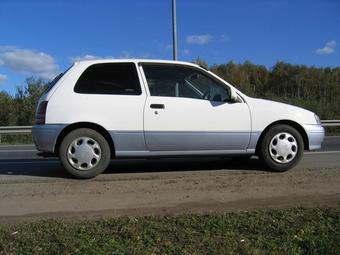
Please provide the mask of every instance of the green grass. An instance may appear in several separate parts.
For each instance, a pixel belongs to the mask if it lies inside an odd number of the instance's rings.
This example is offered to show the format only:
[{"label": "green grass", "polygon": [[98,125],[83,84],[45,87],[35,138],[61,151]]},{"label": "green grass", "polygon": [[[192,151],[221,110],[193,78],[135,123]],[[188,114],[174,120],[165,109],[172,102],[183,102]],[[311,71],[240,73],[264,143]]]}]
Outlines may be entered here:
[{"label": "green grass", "polygon": [[325,134],[328,136],[335,136],[340,135],[340,127],[325,127]]},{"label": "green grass", "polygon": [[53,220],[0,226],[0,254],[329,254],[340,254],[340,225],[339,208],[331,209],[299,209],[250,212],[203,215],[184,215],[173,217],[152,217],[104,219],[87,221]]},{"label": "green grass", "polygon": [[1,134],[0,140],[0,144],[2,145],[17,144],[33,144],[32,135],[30,134],[11,134],[9,135]]}]

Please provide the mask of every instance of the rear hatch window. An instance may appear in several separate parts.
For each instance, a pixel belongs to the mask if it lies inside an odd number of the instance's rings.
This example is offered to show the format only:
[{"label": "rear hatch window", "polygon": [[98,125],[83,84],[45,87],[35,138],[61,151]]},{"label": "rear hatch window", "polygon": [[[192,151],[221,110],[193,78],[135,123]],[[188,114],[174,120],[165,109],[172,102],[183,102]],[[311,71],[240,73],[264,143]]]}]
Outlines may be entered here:
[{"label": "rear hatch window", "polygon": [[71,68],[72,66],[73,68],[73,65],[71,66],[64,72],[57,75],[52,81],[48,83],[46,88],[43,94],[45,94],[49,92],[57,83]]}]

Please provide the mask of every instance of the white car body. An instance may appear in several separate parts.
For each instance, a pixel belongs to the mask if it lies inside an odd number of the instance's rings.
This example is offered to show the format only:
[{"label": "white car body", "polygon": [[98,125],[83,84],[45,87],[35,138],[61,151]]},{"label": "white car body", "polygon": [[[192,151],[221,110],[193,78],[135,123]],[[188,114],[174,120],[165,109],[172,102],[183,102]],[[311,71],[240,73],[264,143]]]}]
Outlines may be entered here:
[{"label": "white car body", "polygon": [[[276,102],[248,97],[228,83],[211,72],[191,63],[174,61],[128,59],[126,60],[99,60],[81,61],[74,64],[56,84],[53,88],[40,98],[40,102],[48,101],[45,124],[34,126],[33,131],[34,141],[38,149],[45,152],[56,152],[60,143],[60,136],[69,126],[80,124],[77,126],[95,125],[106,131],[112,139],[115,157],[133,157],[199,155],[255,154],[257,145],[261,135],[270,126],[277,123],[292,125],[300,132],[304,140],[304,147],[308,150],[320,149],[324,136],[324,130],[313,112],[298,107]],[[239,102],[231,104],[225,103],[216,103],[206,100],[178,97],[151,96],[141,63],[167,64],[192,67],[209,74],[225,86],[236,92]],[[141,95],[121,95],[83,94],[74,92],[74,85],[83,72],[89,67],[99,63],[135,63],[141,88]],[[164,109],[151,109],[150,104],[160,104],[165,105]]]}]

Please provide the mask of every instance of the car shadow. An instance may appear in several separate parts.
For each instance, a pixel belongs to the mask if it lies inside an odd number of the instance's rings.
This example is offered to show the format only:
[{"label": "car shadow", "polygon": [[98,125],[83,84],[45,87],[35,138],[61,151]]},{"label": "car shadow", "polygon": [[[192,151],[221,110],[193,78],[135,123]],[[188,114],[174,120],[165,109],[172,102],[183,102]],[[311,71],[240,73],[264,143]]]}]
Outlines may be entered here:
[{"label": "car shadow", "polygon": [[152,173],[156,172],[193,171],[226,170],[264,170],[264,166],[262,164],[259,159],[253,158],[250,159],[246,158],[237,158],[232,159],[228,158],[210,158],[170,158],[154,159],[132,160],[121,160],[113,161],[108,168],[105,173],[107,174],[116,173],[136,173],[147,172]]},{"label": "car shadow", "polygon": [[0,159],[0,180],[7,180],[9,176],[22,176],[43,177],[69,178],[71,177],[63,168],[58,159],[51,159],[36,158],[32,159]]},{"label": "car shadow", "polygon": [[[242,170],[267,171],[258,158],[236,158],[232,159],[228,158],[218,158],[210,157],[208,158],[177,158],[155,159],[127,159],[113,160],[104,174],[152,173],[173,172],[198,171],[221,170]],[[49,158],[47,159],[20,159],[0,160],[0,179],[9,179],[5,176],[22,176],[43,177],[66,178],[73,178],[62,167],[58,159],[54,158]]]}]

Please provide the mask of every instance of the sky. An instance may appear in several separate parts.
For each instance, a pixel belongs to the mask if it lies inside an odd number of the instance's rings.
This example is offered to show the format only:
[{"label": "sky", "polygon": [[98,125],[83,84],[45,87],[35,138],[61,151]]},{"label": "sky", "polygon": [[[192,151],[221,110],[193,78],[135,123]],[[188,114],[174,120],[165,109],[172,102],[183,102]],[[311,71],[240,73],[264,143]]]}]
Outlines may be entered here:
[{"label": "sky", "polygon": [[[14,95],[16,86],[23,86],[26,78],[32,76],[45,79],[51,79],[57,74],[64,71],[75,61],[83,59],[104,58],[137,58],[172,59],[172,37],[171,0],[27,0],[0,0],[0,88]],[[241,0],[237,1],[209,0],[177,0],[178,60],[191,61],[199,57],[203,59],[210,65],[231,62],[242,63],[247,60],[271,68],[277,61],[321,67],[340,67],[340,0]]]}]

